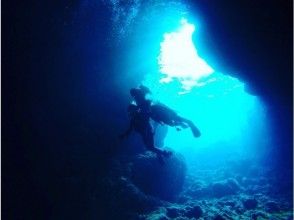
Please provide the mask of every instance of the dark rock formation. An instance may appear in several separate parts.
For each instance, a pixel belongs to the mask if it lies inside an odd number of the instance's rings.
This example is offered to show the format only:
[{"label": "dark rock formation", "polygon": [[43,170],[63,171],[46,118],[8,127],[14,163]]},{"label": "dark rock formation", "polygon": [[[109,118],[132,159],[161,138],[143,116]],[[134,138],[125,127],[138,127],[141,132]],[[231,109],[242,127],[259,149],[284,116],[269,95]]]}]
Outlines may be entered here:
[{"label": "dark rock formation", "polygon": [[236,202],[234,201],[226,201],[224,204],[224,205],[232,207],[235,207],[236,206]]},{"label": "dark rock formation", "polygon": [[197,198],[201,198],[209,196],[211,193],[211,189],[205,185],[206,186],[194,186],[189,189],[189,194],[194,197]]},{"label": "dark rock formation", "polygon": [[220,215],[216,215],[214,218],[214,220],[227,220],[225,218]]},{"label": "dark rock formation", "polygon": [[181,214],[181,209],[180,209],[176,207],[168,207],[167,210],[167,216],[171,218],[176,218],[180,216]]},{"label": "dark rock formation", "polygon": [[186,216],[190,218],[194,218],[198,219],[199,218],[203,215],[203,212],[200,206],[195,206],[193,207],[192,207],[189,209],[188,210],[186,213]]},{"label": "dark rock formation", "polygon": [[236,180],[232,179],[227,179],[229,180],[214,183],[211,188],[212,192],[215,197],[221,197],[233,194],[235,194],[240,188]]},{"label": "dark rock formation", "polygon": [[162,207],[160,207],[160,208],[146,215],[141,215],[140,218],[136,218],[134,219],[143,220],[168,220],[170,219],[166,216],[167,212],[166,208]]},{"label": "dark rock formation", "polygon": [[262,219],[267,219],[268,217],[265,213],[258,211],[259,212],[255,212],[251,215],[251,219],[256,220],[261,218]]},{"label": "dark rock formation", "polygon": [[168,158],[165,158],[164,164],[160,163],[159,159],[153,154],[148,152],[148,153],[138,156],[133,163],[131,167],[131,178],[133,182],[140,190],[149,195],[155,196],[165,200],[171,200],[175,198],[182,190],[185,178],[186,172],[186,165],[183,158],[178,154],[174,154]]},{"label": "dark rock formation", "polygon": [[279,212],[280,210],[279,206],[276,202],[272,201],[268,202],[265,204],[265,207],[266,211],[271,213],[274,212]]},{"label": "dark rock formation", "polygon": [[248,210],[251,209],[255,209],[257,207],[258,203],[256,199],[253,199],[249,198],[251,199],[246,199],[242,201],[243,203],[244,208]]},{"label": "dark rock formation", "polygon": [[[128,218],[125,215],[131,214],[137,212],[142,212],[150,210],[150,211],[161,204],[160,201],[150,196],[146,195],[137,188],[128,178],[122,177],[111,177],[111,179],[106,179],[105,182],[106,186],[104,187],[105,191],[103,194],[105,198],[104,204],[110,209],[114,209],[117,211],[109,214],[109,218],[116,218],[121,217]],[[100,193],[98,196],[101,197]]]}]

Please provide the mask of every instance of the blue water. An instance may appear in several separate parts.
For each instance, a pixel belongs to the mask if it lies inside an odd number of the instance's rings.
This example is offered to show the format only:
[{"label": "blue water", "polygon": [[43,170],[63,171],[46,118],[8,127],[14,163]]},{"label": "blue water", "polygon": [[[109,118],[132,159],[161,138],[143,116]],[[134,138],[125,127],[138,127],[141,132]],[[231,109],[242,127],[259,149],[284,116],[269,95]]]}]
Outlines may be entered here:
[{"label": "blue water", "polygon": [[[120,70],[124,71],[124,76],[118,79],[121,83],[121,87],[127,90],[142,84],[150,88],[152,93],[148,98],[154,102],[161,102],[174,110],[181,116],[193,121],[201,132],[201,137],[194,138],[190,130],[186,129],[179,131],[172,127],[158,126],[155,131],[156,146],[170,149],[174,152],[183,156],[188,170],[183,191],[173,206],[158,207],[157,211],[144,215],[144,219],[160,219],[160,217],[170,217],[168,209],[175,209],[185,217],[189,215],[185,210],[192,206],[199,206],[207,218],[218,215],[230,217],[234,219],[244,218],[267,219],[273,217],[280,219],[291,219],[291,180],[286,176],[280,175],[279,180],[275,180],[276,172],[269,166],[264,166],[272,159],[275,139],[267,104],[262,97],[247,92],[248,82],[238,78],[238,72],[222,72],[215,67],[214,63],[219,63],[213,54],[208,51],[202,51],[205,40],[198,38],[205,29],[205,21],[194,12],[190,11],[188,6],[179,1],[166,2],[162,1],[152,4],[146,3],[144,11],[136,19],[124,20],[129,22],[118,41],[123,43],[126,50],[126,56],[119,61]],[[218,205],[222,203],[232,204],[233,208],[228,206]],[[278,183],[282,183],[284,190],[280,190]],[[162,190],[168,188],[163,185]]]},{"label": "blue water", "polygon": [[174,110],[180,115],[193,121],[201,131],[202,135],[200,138],[194,138],[190,130],[186,129],[179,132],[174,128],[169,128],[164,141],[164,145],[184,154],[189,161],[197,160],[199,163],[198,153],[204,152],[208,155],[218,153],[224,160],[232,157],[244,159],[260,159],[264,154],[264,150],[271,144],[270,139],[264,137],[271,137],[266,110],[266,107],[260,98],[247,93],[244,88],[246,82],[242,82],[235,77],[230,76],[229,73],[224,74],[212,69],[206,60],[198,55],[197,50],[197,45],[193,44],[192,39],[192,35],[194,31],[194,25],[188,23],[187,19],[182,19],[178,22],[182,26],[174,32],[164,34],[163,40],[160,45],[160,51],[157,59],[158,63],[158,72],[152,72],[145,75],[145,79],[142,83],[151,89],[152,93],[150,99],[164,103]]}]

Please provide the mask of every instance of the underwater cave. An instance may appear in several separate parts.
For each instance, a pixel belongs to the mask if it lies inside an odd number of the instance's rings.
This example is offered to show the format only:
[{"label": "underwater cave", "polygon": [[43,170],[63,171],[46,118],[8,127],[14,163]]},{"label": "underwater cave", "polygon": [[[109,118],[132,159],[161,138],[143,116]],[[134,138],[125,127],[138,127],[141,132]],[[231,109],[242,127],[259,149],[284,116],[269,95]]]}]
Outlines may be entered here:
[{"label": "underwater cave", "polygon": [[[3,50],[2,69],[3,73],[2,148],[2,219],[140,219],[144,220],[195,219],[219,220],[242,219],[265,219],[288,220],[293,219],[293,81],[292,73],[293,41],[292,1],[260,1],[153,0],[66,0],[57,2],[51,1],[42,1],[32,4],[21,2],[17,8],[13,1],[3,4]],[[189,127],[171,126],[151,120],[156,147],[167,152],[168,156],[162,161],[146,147],[138,132],[132,132],[128,138],[120,139],[120,134],[129,125],[128,106],[135,103],[129,91],[141,85],[148,87],[151,91],[146,97],[153,105],[162,104],[200,130],[201,135],[195,135]]]}]

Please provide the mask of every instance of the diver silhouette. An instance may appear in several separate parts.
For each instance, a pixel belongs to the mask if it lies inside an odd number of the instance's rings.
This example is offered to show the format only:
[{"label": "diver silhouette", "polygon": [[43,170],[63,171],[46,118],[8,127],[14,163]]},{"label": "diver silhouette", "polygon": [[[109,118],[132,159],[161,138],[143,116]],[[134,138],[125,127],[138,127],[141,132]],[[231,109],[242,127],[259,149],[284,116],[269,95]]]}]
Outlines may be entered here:
[{"label": "diver silhouette", "polygon": [[150,117],[156,122],[160,124],[165,124],[172,127],[176,127],[178,131],[182,129],[190,128],[194,137],[200,137],[201,135],[200,131],[195,125],[192,121],[180,116],[173,110],[161,103],[158,103],[151,106],[151,115]]},{"label": "diver silhouette", "polygon": [[134,88],[130,89],[130,93],[135,103],[128,106],[128,112],[130,119],[130,126],[124,133],[120,135],[120,138],[123,139],[128,136],[133,130],[137,132],[141,135],[143,142],[147,149],[157,154],[157,155],[162,162],[163,156],[167,157],[171,155],[170,151],[160,149],[154,146],[154,132],[153,128],[151,124],[151,119],[159,124],[163,124],[174,127],[178,130],[184,129],[189,127],[193,133],[194,137],[200,137],[200,130],[196,127],[192,121],[182,117],[178,115],[175,111],[164,105],[160,103],[153,104],[152,101],[147,99],[146,95],[151,93],[150,89],[142,85],[138,88]]},{"label": "diver silhouette", "polygon": [[141,85],[140,84],[139,88],[134,88],[130,89],[130,94],[134,100],[136,104],[137,107],[138,105],[138,110],[147,114],[150,114],[151,112],[151,101],[146,98],[146,95],[151,93],[150,89],[145,86]]},{"label": "diver silhouette", "polygon": [[145,86],[141,85],[140,84],[139,88],[131,88],[130,93],[135,102],[137,106],[139,111],[145,114],[148,114],[151,119],[160,124],[165,124],[172,127],[176,127],[178,131],[182,129],[189,128],[190,128],[192,132],[194,137],[200,137],[201,135],[200,131],[195,125],[192,121],[180,116],[173,110],[167,106],[161,103],[154,103],[154,104],[149,100],[146,97],[147,94],[151,94],[151,93],[150,89]]},{"label": "diver silhouette", "polygon": [[154,135],[153,128],[150,122],[150,116],[147,112],[140,111],[140,109],[137,105],[131,104],[128,107],[128,111],[130,119],[130,125],[128,129],[121,135],[120,136],[121,140],[128,136],[133,130],[137,132],[141,135],[143,142],[147,149],[157,154],[157,155],[161,161],[163,160],[163,156],[167,157],[171,155],[171,152],[166,150],[162,150],[154,146]]}]

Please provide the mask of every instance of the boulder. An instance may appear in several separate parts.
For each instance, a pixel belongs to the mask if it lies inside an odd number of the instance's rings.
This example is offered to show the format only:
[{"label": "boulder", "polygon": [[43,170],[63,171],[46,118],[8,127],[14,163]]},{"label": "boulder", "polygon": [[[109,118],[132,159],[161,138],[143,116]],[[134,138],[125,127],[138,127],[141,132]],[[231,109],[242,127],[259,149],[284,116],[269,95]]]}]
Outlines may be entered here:
[{"label": "boulder", "polygon": [[214,218],[214,220],[227,220],[225,218],[218,214],[218,216],[217,214]]},{"label": "boulder", "polygon": [[276,202],[272,201],[270,201],[266,203],[265,206],[266,211],[271,213],[275,212],[279,212],[280,211],[280,207],[279,206]]},{"label": "boulder", "polygon": [[104,204],[108,204],[108,206],[113,208],[117,210],[117,211],[121,213],[130,212],[140,212],[149,210],[153,209],[161,204],[160,200],[150,196],[148,196],[141,192],[129,179],[124,177],[119,178],[115,178],[107,181],[104,194],[106,194],[107,199]]},{"label": "boulder", "polygon": [[251,219],[254,220],[262,219],[266,219],[269,217],[266,215],[267,214],[260,211],[255,211],[257,212],[253,212],[251,216]]},{"label": "boulder", "polygon": [[200,218],[203,214],[203,212],[200,206],[193,206],[195,207],[191,207],[190,210],[189,208],[185,215],[189,218],[196,218],[196,219]]},{"label": "boulder", "polygon": [[162,207],[158,209],[159,210],[154,211],[149,214],[143,217],[145,218],[142,219],[149,220],[166,220],[170,219],[166,216],[166,209]]},{"label": "boulder", "polygon": [[223,204],[230,207],[235,207],[236,206],[236,202],[234,201],[227,201]]},{"label": "boulder", "polygon": [[175,199],[182,190],[186,174],[186,165],[184,160],[182,156],[178,154],[174,153],[170,156],[168,158],[164,158],[164,163],[162,163],[155,154],[149,152],[137,156],[134,161],[131,167],[131,179],[134,184],[143,192],[148,195],[151,195],[160,198],[164,200],[171,200]]},{"label": "boulder", "polygon": [[248,198],[250,199],[246,199],[242,201],[244,208],[248,210],[250,209],[254,209],[257,208],[258,202],[256,199]]},{"label": "boulder", "polygon": [[182,213],[182,210],[176,207],[168,207],[167,210],[167,216],[174,219],[175,218],[180,217]]},{"label": "boulder", "polygon": [[240,187],[236,180],[232,179],[230,179],[223,181],[214,183],[211,187],[212,192],[215,197],[221,197],[234,194],[239,191]]}]

